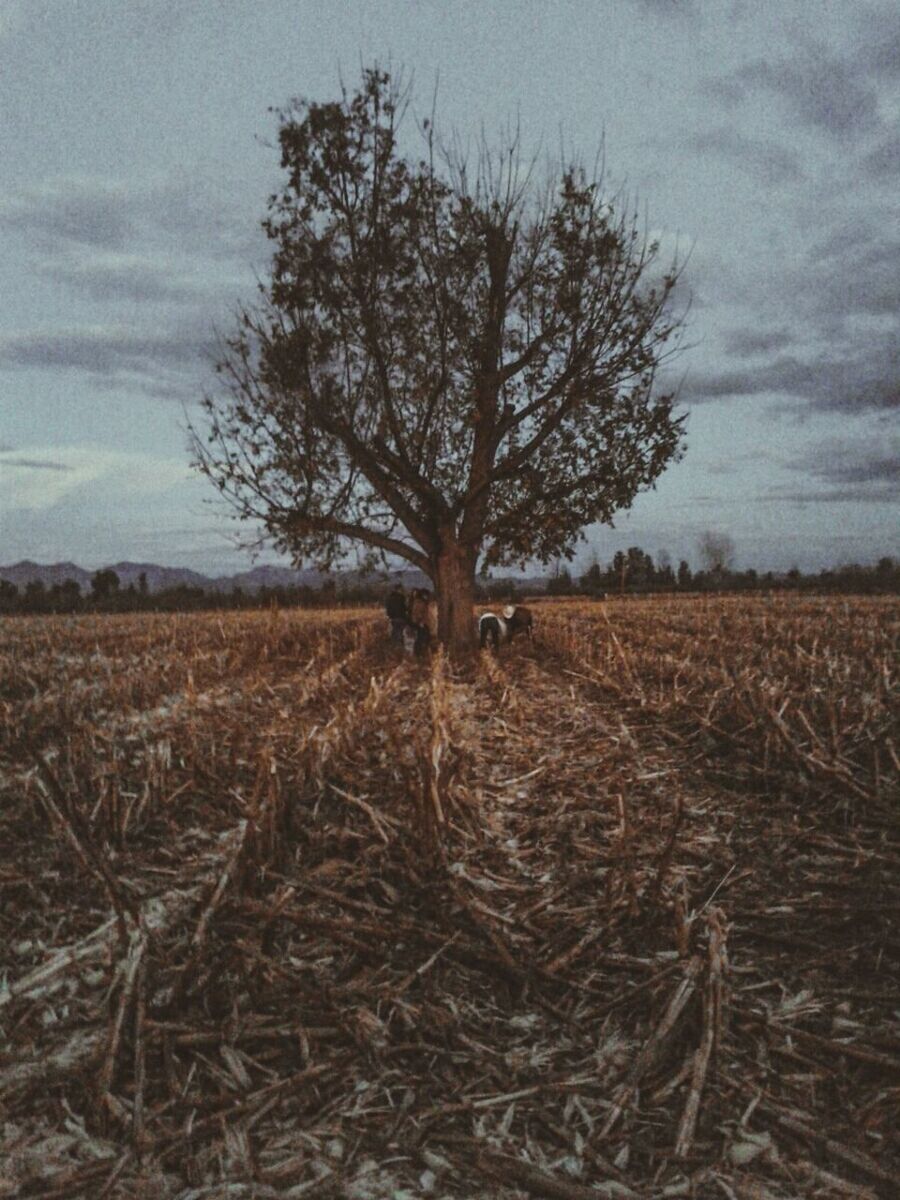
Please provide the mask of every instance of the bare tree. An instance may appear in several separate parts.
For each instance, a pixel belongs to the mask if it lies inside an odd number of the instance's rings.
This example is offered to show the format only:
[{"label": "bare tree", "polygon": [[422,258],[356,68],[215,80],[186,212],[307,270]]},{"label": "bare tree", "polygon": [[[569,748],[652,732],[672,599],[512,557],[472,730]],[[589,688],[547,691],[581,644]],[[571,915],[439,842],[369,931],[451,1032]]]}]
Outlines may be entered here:
[{"label": "bare tree", "polygon": [[280,549],[330,567],[356,544],[371,558],[397,556],[421,568],[436,584],[439,636],[457,651],[472,646],[475,567],[570,558],[583,527],[629,505],[679,453],[683,419],[673,415],[673,396],[656,391],[656,372],[682,322],[670,312],[678,268],[658,268],[657,247],[641,238],[635,217],[616,216],[597,180],[573,165],[539,188],[512,135],[494,153],[482,144],[475,162],[437,140],[432,120],[423,122],[425,152],[419,162],[400,156],[397,137],[408,96],[385,72],[366,69],[359,89],[330,103],[296,102],[278,114],[284,185],[271,197],[265,228],[274,245],[272,271],[256,308],[245,310],[219,367],[224,388],[206,399],[209,428],[194,433],[195,461],[243,517],[257,520]]},{"label": "bare tree", "polygon": [[708,530],[701,534],[698,543],[698,549],[702,564],[706,570],[715,575],[723,574],[732,568],[734,561],[735,549],[733,540],[726,534],[715,531]]}]

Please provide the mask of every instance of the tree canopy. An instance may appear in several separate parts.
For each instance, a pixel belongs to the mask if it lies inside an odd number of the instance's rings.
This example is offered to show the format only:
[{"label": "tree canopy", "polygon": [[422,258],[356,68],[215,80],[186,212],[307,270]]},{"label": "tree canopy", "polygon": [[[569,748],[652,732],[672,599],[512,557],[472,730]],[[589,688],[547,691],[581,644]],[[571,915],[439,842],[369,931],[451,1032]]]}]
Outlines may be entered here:
[{"label": "tree canopy", "polygon": [[271,275],[260,287],[260,303],[243,311],[218,367],[225,387],[206,398],[209,429],[193,435],[197,463],[244,517],[258,520],[279,548],[322,565],[333,565],[354,546],[414,562],[436,582],[442,636],[466,642],[475,567],[570,557],[583,527],[629,506],[679,452],[681,429],[671,394],[659,394],[655,373],[681,323],[671,312],[677,269],[658,266],[658,247],[641,236],[634,214],[617,213],[598,180],[576,164],[539,183],[535,164],[524,163],[516,135],[491,151],[483,141],[472,156],[441,143],[431,120],[422,121],[423,151],[418,160],[401,154],[399,133],[409,96],[385,71],[370,69],[357,89],[329,102],[295,101],[277,113],[284,186],[270,197],[264,227],[274,246]]}]

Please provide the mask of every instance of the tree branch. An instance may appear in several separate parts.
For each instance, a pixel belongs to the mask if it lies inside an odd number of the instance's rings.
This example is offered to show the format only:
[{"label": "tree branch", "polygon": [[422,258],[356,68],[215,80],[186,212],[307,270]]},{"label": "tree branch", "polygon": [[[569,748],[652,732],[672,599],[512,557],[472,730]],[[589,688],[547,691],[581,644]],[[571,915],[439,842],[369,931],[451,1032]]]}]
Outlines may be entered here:
[{"label": "tree branch", "polygon": [[367,544],[406,559],[430,577],[431,573],[430,561],[426,555],[400,540],[364,526],[342,521],[332,517],[305,517],[298,514],[290,514],[283,523],[286,532],[319,532],[331,534]]}]

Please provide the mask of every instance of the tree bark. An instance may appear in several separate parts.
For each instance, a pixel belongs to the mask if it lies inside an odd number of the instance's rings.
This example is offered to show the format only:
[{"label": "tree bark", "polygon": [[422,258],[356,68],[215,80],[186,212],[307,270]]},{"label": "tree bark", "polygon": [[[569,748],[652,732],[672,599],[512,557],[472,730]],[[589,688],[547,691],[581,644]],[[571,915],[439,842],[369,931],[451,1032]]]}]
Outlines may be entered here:
[{"label": "tree bark", "polygon": [[434,561],[433,579],[435,584],[438,616],[438,638],[447,648],[452,657],[460,657],[472,651],[475,646],[474,602],[475,598],[474,576],[476,556],[472,551],[461,545],[454,536],[446,535],[441,538],[441,549]]}]

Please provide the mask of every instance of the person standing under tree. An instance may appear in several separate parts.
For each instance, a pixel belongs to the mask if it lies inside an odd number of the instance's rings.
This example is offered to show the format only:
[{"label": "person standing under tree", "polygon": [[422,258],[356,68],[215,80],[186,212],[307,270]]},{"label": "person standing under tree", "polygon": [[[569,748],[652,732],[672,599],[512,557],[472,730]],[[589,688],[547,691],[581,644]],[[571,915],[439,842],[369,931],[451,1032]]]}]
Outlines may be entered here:
[{"label": "person standing under tree", "polygon": [[404,629],[408,623],[407,612],[407,601],[402,583],[397,582],[392,589],[387,598],[385,606],[386,614],[390,624],[390,638],[393,643],[402,646]]},{"label": "person standing under tree", "polygon": [[429,614],[431,595],[427,589],[417,588],[411,593],[409,607],[409,623],[415,630],[416,635],[415,644],[415,654],[420,657],[426,652],[431,640],[431,636],[429,628]]}]

